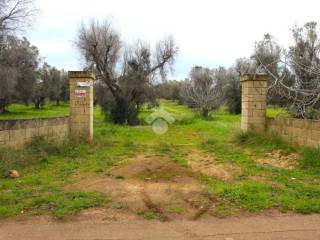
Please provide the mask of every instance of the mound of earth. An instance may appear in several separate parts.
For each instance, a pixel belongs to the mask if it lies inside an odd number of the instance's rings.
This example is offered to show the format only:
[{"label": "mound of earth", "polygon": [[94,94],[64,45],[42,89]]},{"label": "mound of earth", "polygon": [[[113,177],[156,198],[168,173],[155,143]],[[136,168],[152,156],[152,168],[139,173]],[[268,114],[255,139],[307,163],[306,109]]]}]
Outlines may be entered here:
[{"label": "mound of earth", "polygon": [[115,218],[121,217],[121,214],[141,215],[144,217],[152,217],[159,218],[163,220],[186,218],[191,219],[199,217],[206,213],[216,200],[207,194],[204,194],[205,186],[201,184],[197,181],[196,176],[190,169],[182,167],[175,163],[167,157],[140,155],[132,159],[127,159],[126,164],[121,166],[114,167],[104,174],[100,174],[94,177],[88,177],[68,186],[66,190],[73,191],[95,191],[105,193],[111,197],[112,201],[111,206],[117,211]]},{"label": "mound of earth", "polygon": [[212,155],[210,154],[195,150],[190,152],[187,156],[189,166],[191,167],[193,171],[198,172],[205,175],[213,177],[220,180],[227,181],[231,181],[233,180],[235,176],[239,175],[241,172],[241,168],[238,166],[234,164],[228,163],[217,163]]}]

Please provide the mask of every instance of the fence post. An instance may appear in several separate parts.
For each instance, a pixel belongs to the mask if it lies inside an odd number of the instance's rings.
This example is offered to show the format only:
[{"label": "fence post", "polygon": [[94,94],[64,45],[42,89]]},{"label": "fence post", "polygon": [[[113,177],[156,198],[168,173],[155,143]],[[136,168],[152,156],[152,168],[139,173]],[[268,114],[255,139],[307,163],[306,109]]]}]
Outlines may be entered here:
[{"label": "fence post", "polygon": [[69,71],[70,100],[70,137],[74,140],[82,142],[91,142],[93,139],[93,84],[94,76],[92,72],[86,71]]},{"label": "fence post", "polygon": [[265,131],[266,125],[266,116],[267,94],[267,85],[268,75],[255,74],[248,74],[241,77],[242,89],[242,104],[241,125],[241,129],[245,131],[251,130],[259,132]]}]

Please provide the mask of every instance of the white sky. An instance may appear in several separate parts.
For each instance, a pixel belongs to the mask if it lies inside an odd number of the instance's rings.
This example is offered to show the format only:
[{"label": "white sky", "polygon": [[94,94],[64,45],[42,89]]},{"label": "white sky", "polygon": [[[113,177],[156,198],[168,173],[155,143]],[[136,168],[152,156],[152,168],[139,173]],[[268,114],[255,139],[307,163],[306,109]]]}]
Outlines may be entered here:
[{"label": "white sky", "polygon": [[232,65],[237,58],[250,56],[253,50],[254,42],[261,39],[266,32],[271,33],[282,46],[289,46],[291,39],[290,28],[296,23],[300,25],[308,21],[320,21],[320,0],[289,0],[285,1],[277,0],[262,1],[258,0],[170,0],[56,0],[37,0],[36,4],[40,10],[40,14],[36,19],[34,25],[26,34],[30,41],[39,48],[41,54],[49,64],[67,70],[81,70],[81,58],[72,43],[75,39],[78,26],[82,21],[86,22],[93,17],[98,19],[111,18],[114,26],[121,35],[123,40],[131,43],[138,39],[142,39],[149,42],[152,46],[156,41],[169,34],[173,35],[180,49],[179,57],[175,65],[175,72],[170,78],[182,79],[187,77],[192,66],[200,65],[212,68],[221,65],[228,67]]}]

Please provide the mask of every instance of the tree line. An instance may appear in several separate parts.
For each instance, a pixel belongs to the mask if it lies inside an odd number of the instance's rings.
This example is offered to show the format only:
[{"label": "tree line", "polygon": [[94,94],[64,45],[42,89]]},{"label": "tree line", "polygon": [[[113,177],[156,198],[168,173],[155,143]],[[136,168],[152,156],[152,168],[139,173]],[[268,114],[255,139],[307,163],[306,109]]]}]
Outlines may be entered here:
[{"label": "tree line", "polygon": [[32,45],[25,36],[21,38],[17,36],[19,32],[24,30],[36,14],[36,9],[32,0],[0,0],[0,87],[0,113],[6,112],[6,107],[12,103],[23,103],[27,105],[31,103],[37,108],[42,108],[46,100],[55,101],[58,106],[61,101],[67,101],[69,96],[68,89],[68,83],[67,74],[64,70],[59,70],[42,61],[37,47]]},{"label": "tree line", "polygon": [[[266,34],[262,40],[255,42],[255,47],[251,56],[237,59],[231,67],[206,68],[201,66],[196,66],[191,69],[188,79],[177,81],[167,81],[166,78],[172,69],[179,52],[179,49],[172,36],[167,36],[152,46],[143,40],[139,40],[132,44],[128,44],[114,27],[110,21],[98,21],[93,19],[88,24],[80,24],[75,41],[75,45],[83,57],[85,65],[84,70],[90,70],[95,73],[96,79],[94,88],[95,94],[94,103],[101,105],[105,115],[115,123],[135,125],[139,123],[138,115],[143,105],[156,106],[158,98],[173,99],[194,109],[198,109],[203,117],[208,117],[212,111],[223,105],[232,113],[239,114],[241,110],[241,89],[240,76],[249,73],[255,74],[260,73],[269,74],[268,89],[268,104],[276,105],[287,108],[293,116],[303,118],[320,118],[319,108],[320,104],[320,49],[319,30],[316,22],[308,22],[302,26],[295,26],[291,29],[292,33],[293,44],[286,49],[282,48],[271,34]],[[20,38],[17,33],[26,28],[37,12],[33,0],[0,0],[0,113],[5,112],[8,105],[17,102],[27,104],[33,103],[35,108],[41,108],[47,99],[59,105],[60,101],[67,101],[69,94],[67,73],[49,65],[42,60],[37,47],[32,45],[26,38]]]},{"label": "tree line", "polygon": [[308,22],[301,26],[294,25],[291,31],[293,40],[293,44],[286,49],[281,47],[271,34],[265,34],[262,40],[255,42],[255,47],[251,56],[237,59],[234,65],[230,68],[220,67],[212,69],[197,66],[191,70],[189,79],[180,82],[174,81],[162,83],[158,87],[160,97],[177,100],[182,103],[186,103],[191,107],[197,107],[205,118],[209,112],[223,105],[232,113],[241,113],[241,90],[240,77],[245,74],[269,74],[267,104],[286,108],[291,116],[299,118],[320,119],[320,46],[319,29],[316,22]]}]

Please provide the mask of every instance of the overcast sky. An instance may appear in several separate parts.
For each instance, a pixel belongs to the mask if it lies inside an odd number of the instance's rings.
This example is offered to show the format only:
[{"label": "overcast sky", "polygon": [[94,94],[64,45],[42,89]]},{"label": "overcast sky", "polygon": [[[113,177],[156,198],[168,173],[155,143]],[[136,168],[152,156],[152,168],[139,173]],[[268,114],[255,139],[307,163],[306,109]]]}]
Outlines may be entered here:
[{"label": "overcast sky", "polygon": [[32,28],[28,30],[27,36],[31,42],[39,48],[41,54],[49,64],[67,70],[81,70],[81,58],[73,45],[79,24],[87,21],[93,17],[98,19],[111,18],[114,26],[121,35],[123,41],[132,43],[139,38],[149,42],[152,46],[156,41],[169,34],[173,35],[180,49],[179,56],[175,66],[175,72],[170,78],[182,79],[187,77],[192,66],[200,65],[212,68],[220,65],[231,66],[237,58],[249,56],[253,50],[254,41],[262,39],[264,33],[271,33],[283,47],[288,46],[291,41],[290,29],[295,23],[300,25],[308,21],[320,21],[320,0],[293,0],[289,1],[271,0],[266,1],[252,0],[127,0],[37,0],[37,5],[40,10],[40,14],[36,19]]}]

